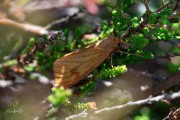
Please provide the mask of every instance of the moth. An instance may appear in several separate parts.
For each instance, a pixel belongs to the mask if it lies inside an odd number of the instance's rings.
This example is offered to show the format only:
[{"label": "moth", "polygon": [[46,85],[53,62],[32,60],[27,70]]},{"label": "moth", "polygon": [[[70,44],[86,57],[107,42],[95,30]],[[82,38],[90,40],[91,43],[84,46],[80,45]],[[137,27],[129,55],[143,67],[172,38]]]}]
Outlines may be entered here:
[{"label": "moth", "polygon": [[58,88],[61,86],[65,87],[63,88],[67,88],[71,87],[77,83],[89,74],[105,60],[118,46],[117,42],[118,43],[120,43],[120,39],[118,39],[111,35],[107,37],[102,40],[92,44],[82,49],[69,53],[65,55],[61,58],[56,60],[53,64],[53,68],[55,81],[54,87]]}]

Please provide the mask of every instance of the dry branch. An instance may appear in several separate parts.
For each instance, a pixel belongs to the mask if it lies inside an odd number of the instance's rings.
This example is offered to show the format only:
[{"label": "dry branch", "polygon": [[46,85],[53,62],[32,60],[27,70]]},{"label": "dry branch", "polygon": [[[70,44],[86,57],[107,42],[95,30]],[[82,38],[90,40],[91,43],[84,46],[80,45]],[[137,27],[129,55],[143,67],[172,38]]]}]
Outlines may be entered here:
[{"label": "dry branch", "polygon": [[25,31],[31,32],[39,35],[47,34],[50,32],[48,31],[44,28],[40,26],[35,25],[27,23],[21,23],[8,19],[0,19],[0,24],[3,25],[7,26],[11,26],[21,29]]},{"label": "dry branch", "polygon": [[176,72],[178,73],[174,74],[165,80],[160,81],[158,85],[157,83],[156,86],[152,86],[148,91],[145,92],[150,95],[150,94],[155,95],[161,93],[161,91],[166,90],[171,87],[177,84],[180,80],[180,72]]},{"label": "dry branch", "polygon": [[163,119],[164,120],[179,120],[180,118],[180,107],[179,109],[173,108],[171,108],[171,110],[168,115],[168,116]]},{"label": "dry branch", "polygon": [[[118,110],[130,107],[143,105],[146,104],[151,104],[153,102],[157,102],[161,100],[172,100],[178,98],[180,98],[180,91],[176,92],[175,92],[171,94],[164,94],[154,97],[144,99],[136,101],[132,101],[122,105],[115,106],[102,109],[94,111],[94,113],[90,115],[96,115],[101,114],[107,112],[113,111],[114,110]],[[89,114],[85,109],[82,113],[73,115],[70,116],[65,118],[65,120],[71,120],[77,118],[88,117]]]},{"label": "dry branch", "polygon": [[88,115],[87,110],[86,108],[82,113],[70,116],[64,119],[67,120],[72,120],[72,119],[86,117]]}]

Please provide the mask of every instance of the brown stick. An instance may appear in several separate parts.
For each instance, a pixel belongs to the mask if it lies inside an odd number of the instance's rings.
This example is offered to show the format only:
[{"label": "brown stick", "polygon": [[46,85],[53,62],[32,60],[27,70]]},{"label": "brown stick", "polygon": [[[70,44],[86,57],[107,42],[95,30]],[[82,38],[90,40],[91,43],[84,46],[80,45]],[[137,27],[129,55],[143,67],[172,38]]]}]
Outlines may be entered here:
[{"label": "brown stick", "polygon": [[11,26],[21,29],[25,31],[31,32],[39,35],[47,34],[50,32],[48,31],[44,28],[40,26],[35,25],[27,23],[21,23],[14,21],[10,19],[0,19],[0,24],[3,25],[7,26]]},{"label": "brown stick", "polygon": [[177,73],[171,76],[165,80],[158,82],[160,83],[155,86],[156,87],[151,87],[147,92],[150,96],[150,94],[154,95],[158,94],[164,90],[166,90],[171,87],[178,83],[180,80],[180,72],[177,72]]}]

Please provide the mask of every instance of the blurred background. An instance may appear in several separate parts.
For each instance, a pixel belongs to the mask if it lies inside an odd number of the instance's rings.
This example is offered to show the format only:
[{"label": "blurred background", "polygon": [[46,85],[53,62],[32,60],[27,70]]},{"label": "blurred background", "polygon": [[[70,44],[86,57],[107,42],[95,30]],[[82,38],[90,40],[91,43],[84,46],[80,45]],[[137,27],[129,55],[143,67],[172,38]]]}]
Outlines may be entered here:
[{"label": "blurred background", "polygon": [[[4,61],[17,58],[17,57],[27,45],[30,39],[37,39],[46,35],[50,35],[54,32],[61,31],[69,31],[69,37],[72,37],[76,30],[80,30],[81,38],[88,38],[92,36],[92,32],[95,36],[99,35],[102,29],[101,26],[103,21],[111,22],[111,9],[106,5],[104,0],[31,0],[0,0],[0,57],[1,69]],[[97,81],[95,90],[91,94],[86,96],[83,100],[86,102],[95,100],[98,103],[102,103],[101,108],[105,105],[110,104],[108,100],[103,103],[105,99],[113,98],[115,96],[125,96],[126,101],[143,99],[150,96],[141,90],[147,87],[156,84],[157,81],[163,80],[176,73],[180,65],[180,57],[174,57],[170,60],[161,60],[143,61],[137,64],[131,65],[128,66],[128,71],[124,74],[112,79],[110,83],[107,81]],[[17,120],[38,120],[43,119],[49,106],[47,106],[45,100],[50,93],[51,86],[49,85],[54,77],[47,78],[38,74],[32,74],[39,80],[26,80],[26,75],[22,76],[18,76],[8,71],[9,76],[13,76],[11,74],[16,78],[15,82],[10,81],[15,78],[8,77],[9,81],[4,82],[1,76],[0,87],[0,119],[4,120],[8,120],[12,119]],[[135,120],[140,120],[161,119],[167,115],[172,105],[161,102],[157,105],[161,107],[150,105],[145,107],[133,108],[128,110],[122,111],[105,116],[103,115],[93,119],[99,120],[103,118],[108,120],[114,117],[114,119]],[[153,43],[147,46],[146,50],[151,50],[157,56],[167,51],[173,47],[173,44],[169,42],[161,42],[163,41]],[[127,10],[131,17],[144,15],[143,14],[146,10],[145,6],[140,1]],[[150,9],[153,11],[157,10],[161,5],[162,0],[150,0],[149,5]],[[22,114],[20,113],[12,114],[7,112],[7,106],[11,106],[12,110],[23,108]],[[62,118],[69,114],[63,113],[58,117]],[[115,0],[110,0],[109,3],[114,3]],[[179,104],[177,99],[175,101],[175,105]],[[2,68],[1,71],[6,72]],[[112,84],[110,87],[107,85]],[[112,104],[116,106],[116,103]],[[135,108],[135,112],[131,112],[134,110]]]}]

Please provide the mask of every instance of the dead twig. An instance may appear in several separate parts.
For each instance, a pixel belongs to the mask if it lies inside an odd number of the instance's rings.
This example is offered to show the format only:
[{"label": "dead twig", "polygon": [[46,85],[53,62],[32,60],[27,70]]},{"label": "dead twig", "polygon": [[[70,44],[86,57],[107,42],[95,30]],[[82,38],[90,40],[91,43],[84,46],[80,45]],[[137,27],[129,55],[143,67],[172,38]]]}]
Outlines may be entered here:
[{"label": "dead twig", "polygon": [[171,110],[168,115],[168,116],[163,119],[164,120],[179,120],[180,118],[180,107],[179,109],[173,108],[171,108]]},{"label": "dead twig", "polygon": [[87,117],[88,113],[87,114],[87,109],[85,109],[82,113],[74,115],[72,115],[68,117],[65,118],[65,120],[71,120],[77,118]]},{"label": "dead twig", "polygon": [[[19,10],[24,12],[25,13],[31,13],[31,12],[47,10],[54,9],[61,9],[65,7],[79,6],[81,5],[86,6],[87,10],[92,14],[97,13],[98,11],[98,9],[97,4],[101,2],[100,0],[80,0],[76,1],[72,0],[50,0],[52,1],[45,0],[41,0],[39,1],[31,1],[27,3],[26,4],[21,6],[17,6],[14,4],[12,4],[11,9],[12,13],[10,14],[13,14],[13,12]],[[93,4],[93,8],[92,6]]]},{"label": "dead twig", "polygon": [[160,12],[165,8],[172,4],[174,1],[172,0],[168,0],[170,1],[166,3],[161,7],[155,11],[155,13],[159,13]]},{"label": "dead twig", "polygon": [[44,27],[46,30],[50,29],[51,27],[57,24],[61,24],[62,23],[67,22],[73,19],[73,20],[77,19],[75,20],[80,19],[81,19],[85,17],[85,13],[79,11],[79,12],[76,13],[72,15],[59,19],[52,22],[48,24]]},{"label": "dead twig", "polygon": [[171,87],[178,83],[180,80],[180,72],[177,72],[177,73],[172,76],[171,76],[165,80],[160,81],[158,85],[157,83],[157,85],[150,88],[147,92],[147,94],[150,94],[155,95],[159,93],[164,90],[166,90]]},{"label": "dead twig", "polygon": [[[94,111],[91,115],[96,115],[101,114],[107,112],[113,111],[114,110],[118,110],[130,107],[143,105],[146,104],[152,104],[152,102],[157,102],[163,99],[164,100],[172,100],[178,98],[180,98],[180,91],[176,92],[175,92],[171,94],[165,94],[159,95],[155,97],[148,98],[136,101],[132,101],[122,105],[115,106],[102,109]],[[82,113],[73,115],[70,116],[65,118],[65,120],[71,120],[77,118],[87,117],[90,114],[86,112],[86,111],[85,109]]]},{"label": "dead twig", "polygon": [[20,56],[19,56],[17,60],[19,65],[26,65],[32,63],[33,63],[34,57],[35,59],[35,52],[36,54],[37,50],[41,50],[45,48],[46,47],[51,46],[49,45],[53,45],[55,44],[57,39],[59,38],[57,37],[63,37],[64,33],[61,31],[58,32],[53,34],[46,40],[45,40],[42,38],[41,38],[39,43],[37,42],[35,42],[33,46],[27,53]]},{"label": "dead twig", "polygon": [[25,31],[31,32],[39,35],[48,34],[49,34],[49,31],[47,30],[43,27],[27,23],[21,23],[14,21],[10,19],[0,19],[0,24],[3,25],[7,26],[11,26],[21,29]]}]

